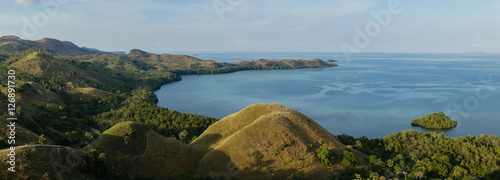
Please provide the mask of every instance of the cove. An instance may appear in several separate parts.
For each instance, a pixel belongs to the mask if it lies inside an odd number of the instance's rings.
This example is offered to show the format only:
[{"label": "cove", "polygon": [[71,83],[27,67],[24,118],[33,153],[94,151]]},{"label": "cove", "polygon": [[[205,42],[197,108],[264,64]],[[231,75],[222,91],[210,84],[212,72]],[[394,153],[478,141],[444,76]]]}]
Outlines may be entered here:
[{"label": "cove", "polygon": [[[423,54],[389,53],[364,53],[354,56],[350,62],[339,59],[338,67],[315,69],[244,71],[226,74],[206,75],[190,75],[182,76],[183,80],[165,85],[155,92],[159,100],[158,106],[218,118],[222,118],[251,104],[260,103],[278,103],[291,108],[307,115],[335,135],[344,133],[357,137],[366,135],[372,139],[408,129],[414,129],[424,132],[430,131],[409,125],[411,120],[431,113],[443,111],[458,122],[458,126],[452,130],[438,131],[453,137],[471,135],[490,134],[499,135],[500,121],[500,84],[497,77],[500,69],[500,55],[492,54]],[[224,61],[234,61],[224,56],[233,58],[238,56],[247,60],[254,58],[271,57],[275,59],[295,58],[318,58],[327,59],[332,56],[339,57],[338,54],[319,53],[286,54],[282,53],[236,53],[230,54],[209,54],[203,58]],[[479,88],[482,94],[486,94],[485,87],[488,91],[489,97],[477,98],[477,108],[471,109],[462,108],[462,112],[456,110],[456,106],[469,107],[467,98],[474,97]]]}]

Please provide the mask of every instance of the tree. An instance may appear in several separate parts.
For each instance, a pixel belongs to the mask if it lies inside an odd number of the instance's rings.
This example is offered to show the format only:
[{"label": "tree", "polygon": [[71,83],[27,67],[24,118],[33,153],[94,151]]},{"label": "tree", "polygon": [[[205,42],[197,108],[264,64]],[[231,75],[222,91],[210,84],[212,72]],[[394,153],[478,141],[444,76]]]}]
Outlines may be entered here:
[{"label": "tree", "polygon": [[44,134],[43,134],[39,136],[38,141],[40,144],[47,144],[47,139],[46,139]]},{"label": "tree", "polygon": [[184,142],[185,139],[188,135],[188,131],[187,130],[183,130],[180,134],[179,132],[179,137],[182,142]]},{"label": "tree", "polygon": [[390,160],[387,160],[387,167],[391,168],[392,167],[394,163],[392,159],[388,159]]},{"label": "tree", "polygon": [[346,168],[351,168],[357,166],[357,161],[355,157],[354,153],[346,150],[346,151],[343,152],[342,166]]},{"label": "tree", "polygon": [[334,157],[332,153],[332,151],[328,150],[328,148],[324,146],[320,146],[316,151],[316,155],[325,166],[332,166],[334,161]]},{"label": "tree", "polygon": [[79,138],[79,134],[75,131],[70,131],[72,132],[66,132],[65,135],[69,141],[71,143],[69,144],[74,144]]},{"label": "tree", "polygon": [[424,172],[423,171],[419,171],[415,173],[414,176],[415,178],[420,179],[424,178]]},{"label": "tree", "polygon": [[129,136],[125,136],[124,138],[125,144],[128,144],[130,142],[131,138]]},{"label": "tree", "polygon": [[106,160],[107,155],[104,153],[100,153],[98,157],[99,160]]}]

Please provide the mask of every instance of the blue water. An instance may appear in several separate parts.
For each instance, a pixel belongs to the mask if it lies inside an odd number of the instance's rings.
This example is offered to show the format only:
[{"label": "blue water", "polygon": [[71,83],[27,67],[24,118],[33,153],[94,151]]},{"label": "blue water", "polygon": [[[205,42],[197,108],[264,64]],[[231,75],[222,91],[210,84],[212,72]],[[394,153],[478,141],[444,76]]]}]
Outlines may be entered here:
[{"label": "blue water", "polygon": [[337,53],[208,53],[197,56],[202,59],[210,59],[228,62],[242,60],[301,58],[305,59],[318,58],[339,60],[338,67],[315,69],[248,71],[214,75],[192,75],[184,76],[182,81],[165,85],[155,92],[159,100],[158,105],[183,112],[189,112],[219,118],[232,114],[251,104],[260,103],[278,103],[306,114],[332,133],[337,134],[345,133],[357,137],[365,135],[371,138],[381,137],[408,129],[414,129],[424,132],[428,130],[410,126],[410,120],[431,113],[442,111],[459,122],[459,126],[451,130],[439,131],[453,137],[486,134],[500,135],[500,54],[407,54],[385,53],[365,53],[352,56],[349,61],[345,59],[343,54]]}]

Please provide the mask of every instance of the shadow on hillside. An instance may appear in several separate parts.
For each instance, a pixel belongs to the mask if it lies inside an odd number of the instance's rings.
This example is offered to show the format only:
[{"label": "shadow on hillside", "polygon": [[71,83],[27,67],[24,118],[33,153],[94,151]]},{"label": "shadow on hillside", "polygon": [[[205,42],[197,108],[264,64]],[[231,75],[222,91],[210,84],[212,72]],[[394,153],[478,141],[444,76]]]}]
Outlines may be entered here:
[{"label": "shadow on hillside", "polygon": [[[50,179],[84,179],[92,177],[96,179],[107,179],[107,169],[103,161],[96,159],[90,154],[81,150],[63,146],[51,145],[28,145],[24,146],[19,146],[15,148],[16,164],[22,164],[21,169],[16,169],[19,167],[15,167],[16,172],[14,173],[6,171],[7,167],[4,165],[0,171],[1,178],[9,179],[25,179],[29,176],[29,179],[45,179],[43,177]],[[7,162],[7,155],[2,155],[0,159],[5,162]],[[28,168],[22,169],[23,166]],[[2,152],[6,154],[8,152]]]},{"label": "shadow on hillside", "polygon": [[500,170],[498,170],[486,176],[486,179],[491,180],[496,180],[500,179]]},{"label": "shadow on hillside", "polygon": [[[285,179],[293,173],[299,172],[296,170],[290,170],[286,171],[280,170],[274,170],[273,166],[272,166],[275,161],[276,160],[258,161],[249,162],[252,168],[248,168],[242,169],[236,165],[229,155],[224,152],[216,150],[213,150],[209,152],[200,160],[199,165],[200,170],[202,171],[204,175],[214,179],[228,180],[233,179]],[[232,157],[237,158],[241,160],[241,157]],[[303,178],[308,175],[303,174]],[[250,154],[247,156],[251,156]]]},{"label": "shadow on hillside", "polygon": [[236,145],[223,151],[208,148],[212,143],[220,140],[222,136],[219,134],[210,134],[202,137],[188,147],[177,140],[173,139],[168,139],[163,143],[156,143],[147,145],[148,150],[145,151],[144,138],[142,134],[131,135],[130,141],[126,144],[123,137],[110,135],[101,135],[102,140],[97,148],[106,153],[106,163],[109,169],[110,177],[121,178],[138,177],[145,178],[149,176],[161,179],[201,179],[206,178],[227,180],[232,179],[286,179],[290,177],[314,177],[310,179],[318,179],[317,173],[309,174],[300,173],[301,169],[278,170],[284,167],[275,167],[279,159],[272,157],[255,158],[251,153],[245,154],[248,150],[240,148]]}]

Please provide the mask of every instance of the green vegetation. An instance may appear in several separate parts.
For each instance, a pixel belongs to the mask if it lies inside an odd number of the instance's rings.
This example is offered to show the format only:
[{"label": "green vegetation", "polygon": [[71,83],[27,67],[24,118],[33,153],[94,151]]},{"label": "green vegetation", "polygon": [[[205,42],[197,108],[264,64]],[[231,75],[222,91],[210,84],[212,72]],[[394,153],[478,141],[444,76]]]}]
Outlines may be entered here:
[{"label": "green vegetation", "polygon": [[304,172],[299,170],[300,171],[296,171],[291,174],[288,178],[288,179],[295,180],[301,180],[305,179],[305,174]]},{"label": "green vegetation", "polygon": [[95,116],[94,116],[93,121],[97,123],[100,129],[107,129],[120,122],[129,121],[140,122],[166,137],[176,136],[176,137],[184,142],[188,139],[190,139],[195,136],[199,136],[208,126],[217,121],[217,119],[189,113],[182,113],[159,107],[155,104],[157,101],[156,97],[150,90],[142,89],[138,89],[131,92],[132,95],[123,102],[124,106],[120,109],[116,110],[113,109]]},{"label": "green vegetation", "polygon": [[[16,161],[16,172],[14,173],[7,170],[7,163],[1,163],[0,176],[4,179],[107,179],[108,176],[106,170],[108,169],[104,166],[104,162],[93,157],[92,154],[80,150],[62,146],[44,145],[34,145],[26,147],[16,147],[15,155]],[[3,162],[7,162],[9,157],[6,155],[10,152],[5,151],[0,153],[0,160]]]},{"label": "green vegetation", "polygon": [[349,144],[354,145],[355,140],[359,140],[363,145],[363,149],[358,149],[369,155],[370,168],[351,172],[345,172],[344,177],[353,177],[355,172],[366,178],[375,173],[386,178],[404,178],[403,172],[406,172],[409,179],[444,179],[450,177],[454,179],[496,179],[500,170],[500,137],[489,135],[471,136],[456,138],[452,138],[448,137],[442,133],[438,134],[433,132],[429,133],[421,133],[414,130],[406,130],[400,133],[395,133],[380,139],[353,138],[347,135],[340,135],[339,138],[344,144]]},{"label": "green vegetation", "polygon": [[[16,110],[23,118],[16,128],[16,141],[30,145],[16,148],[16,159],[19,165],[16,173],[7,173],[7,163],[0,170],[0,176],[9,179],[183,179],[233,178],[238,179],[317,179],[330,175],[330,179],[405,179],[467,179],[500,179],[500,137],[487,135],[450,138],[443,134],[425,133],[409,130],[375,139],[364,137],[355,138],[344,134],[334,136],[305,115],[277,104],[260,104],[252,105],[232,115],[220,120],[195,114],[179,112],[156,106],[157,99],[152,91],[167,83],[181,80],[180,75],[226,73],[243,70],[284,69],[330,67],[336,65],[320,60],[263,60],[228,63],[202,60],[185,55],[153,54],[136,49],[125,55],[110,54],[94,55],[66,43],[45,39],[40,42],[61,45],[68,48],[60,51],[52,49],[46,50],[35,49],[33,43],[10,37],[14,42],[7,42],[0,38],[0,73],[5,75],[10,68],[16,70],[18,106]],[[435,129],[455,127],[457,123],[440,113],[435,113],[412,121],[412,125]],[[4,128],[0,130],[0,160],[6,163],[9,144],[7,139],[9,131]],[[0,103],[6,103],[6,78],[1,78]],[[0,126],[5,127],[9,122],[4,113],[0,118]],[[0,110],[7,111],[3,105]],[[69,56],[64,54],[86,56]]]},{"label": "green vegetation", "polygon": [[[17,110],[23,118],[18,127],[19,141],[28,144],[55,144],[78,148],[86,147],[101,136],[101,132],[106,130],[121,122],[132,121],[141,123],[166,137],[173,137],[185,143],[189,143],[195,140],[208,127],[218,119],[187,113],[183,113],[156,106],[157,99],[152,91],[167,83],[181,80],[179,75],[186,74],[205,74],[233,72],[240,70],[263,69],[277,69],[330,67],[335,65],[319,60],[313,60],[309,61],[301,60],[294,61],[290,60],[281,61],[263,60],[252,62],[243,61],[236,63],[224,63],[213,61],[206,61],[185,55],[153,54],[138,50],[132,50],[127,55],[113,54],[92,55],[69,42],[61,42],[51,39],[45,39],[38,42],[22,40],[16,37],[0,38],[0,73],[5,74],[11,69],[16,70],[17,92],[16,97],[22,97],[17,106]],[[121,143],[130,147],[134,142],[134,136],[126,135],[119,139]],[[106,152],[107,156],[95,155],[97,159],[108,161],[113,159],[113,153]],[[5,97],[6,89],[3,85],[7,84],[6,79],[1,79],[0,97]],[[66,50],[52,49],[36,49],[45,45],[57,45]],[[0,138],[0,149],[9,147],[5,138]],[[0,123],[4,125],[9,122],[2,116]],[[4,137],[10,132],[2,130],[0,134]],[[133,177],[136,171],[129,171]],[[8,98],[2,98],[2,104]],[[86,54],[82,56],[67,56]],[[291,146],[285,143],[285,147]]]},{"label": "green vegetation", "polygon": [[316,154],[317,156],[323,164],[323,165],[328,166],[332,166],[334,162],[334,156],[333,151],[328,150],[328,148],[324,146],[320,146],[317,150],[316,148]]},{"label": "green vegetation", "polygon": [[260,163],[263,158],[263,155],[258,151],[253,151],[251,154],[251,155],[255,160],[257,164]]},{"label": "green vegetation", "polygon": [[17,52],[24,51],[28,49],[30,49],[26,46],[15,42],[3,42],[5,43],[0,43],[0,52],[6,52],[4,53],[11,52]]},{"label": "green vegetation", "polygon": [[411,125],[416,126],[418,126],[429,129],[447,129],[452,128],[457,126],[457,122],[454,120],[445,115],[442,111],[438,113],[433,113],[426,115],[426,116],[414,119],[411,121]]},{"label": "green vegetation", "polygon": [[354,153],[353,153],[349,151],[344,151],[343,153],[342,166],[346,168],[352,168],[357,166],[357,161],[355,157]]}]

